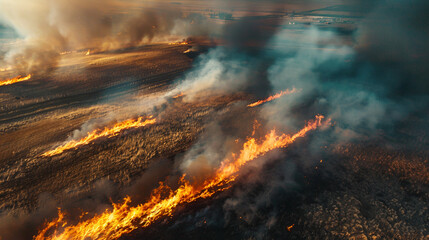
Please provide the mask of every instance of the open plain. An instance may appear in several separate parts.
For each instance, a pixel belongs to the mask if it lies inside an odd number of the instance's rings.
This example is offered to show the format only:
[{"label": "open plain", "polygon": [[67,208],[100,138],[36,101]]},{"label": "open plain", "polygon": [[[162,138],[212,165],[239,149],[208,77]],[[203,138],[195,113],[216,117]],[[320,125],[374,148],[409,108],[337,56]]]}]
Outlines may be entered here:
[{"label": "open plain", "polygon": [[[32,54],[16,55],[13,65],[0,68],[0,80],[31,74],[28,80],[0,86],[0,240],[17,239],[365,239],[429,239],[429,135],[427,67],[428,60],[427,31],[410,16],[421,16],[413,4],[402,3],[398,5],[329,1],[321,3],[291,1],[287,3],[242,0],[231,2],[178,1],[153,4],[130,1],[108,3],[106,8],[79,1],[70,5],[66,15],[82,8],[76,16],[85,18],[88,9],[103,9],[87,18],[101,15],[101,25],[80,24],[83,40],[64,34],[80,21],[59,26],[60,39],[52,38],[52,31],[45,33],[52,44],[64,41],[79,47],[55,48],[55,65],[47,64],[46,56],[31,48]],[[20,22],[12,21],[0,26],[0,63],[4,63],[15,51],[8,51],[37,35],[30,33],[28,39],[17,39],[23,32]],[[63,11],[60,3],[51,14]],[[427,22],[426,16],[418,21]]]}]

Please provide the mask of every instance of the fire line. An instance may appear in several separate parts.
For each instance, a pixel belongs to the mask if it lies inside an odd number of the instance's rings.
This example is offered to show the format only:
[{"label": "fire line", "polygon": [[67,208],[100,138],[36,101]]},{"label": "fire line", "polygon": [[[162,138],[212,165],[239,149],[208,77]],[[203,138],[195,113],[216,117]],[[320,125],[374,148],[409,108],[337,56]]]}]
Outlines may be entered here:
[{"label": "fire line", "polygon": [[1,81],[0,82],[0,86],[8,85],[20,82],[29,80],[30,78],[31,80],[32,75],[30,74],[26,75],[28,76],[23,77],[20,75],[14,78],[9,79]]},{"label": "fire line", "polygon": [[180,93],[172,97],[175,99],[179,98],[180,97],[184,96],[184,94],[185,93],[181,92]]},{"label": "fire line", "polygon": [[63,220],[64,214],[59,210],[59,217],[46,224],[46,227],[40,231],[38,235],[34,236],[34,240],[53,239],[118,239],[123,235],[131,232],[140,227],[147,227],[156,221],[164,217],[171,217],[177,206],[210,197],[216,193],[223,191],[231,187],[231,183],[235,181],[242,166],[274,149],[285,148],[294,142],[297,138],[304,137],[309,131],[314,130],[323,125],[328,124],[330,120],[322,122],[324,116],[318,115],[315,120],[309,121],[303,129],[292,135],[285,134],[277,135],[274,129],[270,132],[262,139],[258,141],[254,138],[249,138],[243,145],[242,149],[239,154],[233,154],[228,158],[223,160],[220,166],[212,177],[205,180],[203,184],[199,185],[193,184],[186,180],[184,175],[180,178],[179,186],[175,191],[161,182],[159,187],[152,191],[151,198],[145,203],[134,207],[128,206],[131,201],[130,197],[126,197],[123,203],[117,204],[113,203],[113,210],[107,210],[101,214],[80,222],[75,225],[67,225],[67,222]]},{"label": "fire line", "polygon": [[290,90],[288,89],[286,90],[269,97],[266,99],[257,101],[257,102],[252,103],[246,106],[251,107],[255,107],[264,103],[267,102],[277,99],[285,95],[291,94],[297,92],[297,90],[298,89],[294,88]]},{"label": "fire line", "polygon": [[169,45],[188,45],[188,42],[186,41],[182,41],[180,42],[171,42],[167,44]]},{"label": "fire line", "polygon": [[137,120],[131,119],[115,124],[112,128],[104,128],[103,130],[97,129],[91,132],[88,132],[87,136],[79,140],[72,140],[52,150],[46,152],[41,155],[47,157],[52,156],[60,154],[65,151],[82,145],[86,145],[95,140],[102,137],[112,137],[118,135],[122,131],[126,129],[142,127],[150,124],[154,124],[157,120],[151,116],[149,118],[143,121],[143,117],[139,117]]}]

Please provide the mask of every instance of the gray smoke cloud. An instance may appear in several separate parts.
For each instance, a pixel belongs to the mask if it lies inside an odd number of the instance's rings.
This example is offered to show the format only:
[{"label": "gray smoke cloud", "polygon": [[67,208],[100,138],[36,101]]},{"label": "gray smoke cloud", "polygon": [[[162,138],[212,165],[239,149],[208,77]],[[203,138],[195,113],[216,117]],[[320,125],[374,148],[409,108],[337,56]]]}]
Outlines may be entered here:
[{"label": "gray smoke cloud", "polygon": [[[287,191],[294,183],[292,176],[298,165],[311,165],[320,159],[320,147],[327,144],[328,140],[339,143],[373,137],[375,130],[387,127],[394,128],[397,122],[406,119],[412,114],[424,112],[428,104],[427,74],[428,54],[428,4],[424,1],[405,1],[370,3],[372,11],[360,24],[352,37],[352,44],[343,41],[335,31],[327,31],[314,27],[299,29],[300,34],[292,35],[285,22],[265,32],[266,26],[246,17],[226,26],[221,34],[225,39],[225,45],[211,50],[197,60],[194,68],[181,80],[175,93],[183,91],[191,97],[204,93],[228,94],[239,91],[250,93],[260,98],[294,87],[302,91],[281,98],[255,109],[257,118],[263,121],[265,128],[260,131],[275,128],[280,132],[293,132],[302,127],[305,121],[311,119],[318,113],[334,119],[335,125],[323,133],[323,137],[311,136],[306,142],[306,148],[295,149],[296,157],[286,156],[280,152],[272,153],[245,169],[241,180],[248,189],[236,188],[223,204],[227,223],[232,214],[242,216],[250,223],[257,220],[261,209],[278,204],[274,200],[277,194]],[[230,152],[236,152],[234,137],[246,133],[240,129],[231,130],[231,125],[243,125],[245,129],[250,130],[255,116],[242,115],[239,109],[245,108],[246,104],[240,103],[234,106],[233,116],[216,119],[199,141],[172,166],[167,167],[190,175],[199,181],[209,175]],[[150,18],[151,24],[136,20],[152,15],[143,14],[130,20],[131,24],[124,42],[132,45],[154,37],[153,24],[164,26],[172,21],[155,17]],[[263,238],[265,230],[277,221],[276,208],[269,212],[270,217],[257,237]],[[254,187],[263,184],[264,190],[255,197],[252,193]],[[276,167],[260,175],[266,166],[274,163]],[[171,32],[174,28],[156,27],[162,32]],[[159,175],[165,176],[173,173],[163,169]],[[129,190],[138,196],[140,187]],[[133,26],[142,32],[133,31]],[[145,190],[147,185],[140,183]]]},{"label": "gray smoke cloud", "polygon": [[[242,91],[265,97],[289,88],[298,88],[299,92],[286,96],[261,106],[256,110],[265,125],[266,129],[276,128],[279,132],[293,132],[302,127],[304,122],[320,113],[333,120],[334,126],[305,140],[307,147],[296,150],[300,161],[294,162],[282,156],[269,156],[251,167],[252,171],[239,180],[245,187],[236,189],[227,197],[223,207],[225,214],[224,224],[228,224],[231,215],[244,217],[250,225],[269,215],[269,221],[258,230],[251,236],[263,239],[270,226],[277,221],[276,196],[287,191],[294,183],[293,176],[296,166],[311,166],[323,156],[321,148],[329,144],[343,144],[348,142],[369,139],[376,136],[379,129],[395,133],[396,126],[414,115],[426,116],[428,107],[428,84],[427,80],[428,50],[429,19],[426,14],[429,5],[426,1],[381,1],[370,4],[366,2],[359,2],[359,7],[366,7],[367,14],[350,36],[351,42],[343,38],[340,32],[313,27],[306,27],[291,30],[286,24],[273,31],[268,38],[243,34],[226,34],[226,46],[216,48],[204,56],[183,82],[184,89],[199,91],[198,86],[204,85],[203,89],[213,88],[226,94],[231,92]],[[219,148],[218,142],[229,137],[229,133],[217,130],[209,133],[214,135],[212,140],[205,138],[190,151],[181,168],[191,166],[205,164],[210,167],[219,163],[223,158],[213,153],[213,149]],[[275,159],[275,166],[283,170],[276,171],[263,169]],[[201,219],[200,214],[205,214],[209,220],[211,215],[204,210],[195,216]],[[243,25],[251,29],[254,25],[246,20]],[[262,184],[264,189],[255,196],[256,189],[260,189]],[[268,215],[264,212],[267,208],[271,209]],[[252,41],[262,43],[251,45]],[[254,74],[255,70],[263,74]],[[230,26],[225,29],[236,29]]]},{"label": "gray smoke cloud", "polygon": [[51,70],[55,67],[59,60],[59,53],[70,48],[80,48],[90,46],[99,42],[109,33],[112,25],[111,21],[106,14],[108,10],[112,5],[113,1],[84,1],[80,0],[71,2],[62,0],[58,1],[43,0],[35,2],[33,1],[20,0],[16,1],[0,1],[0,11],[1,21],[15,29],[16,32],[25,39],[25,44],[17,49],[12,49],[7,53],[6,58],[7,63],[17,68],[17,73],[23,73],[46,72]]},{"label": "gray smoke cloud", "polygon": [[19,74],[36,73],[45,73],[54,69],[57,65],[60,58],[60,53],[64,51],[87,49],[107,50],[111,49],[136,46],[156,40],[163,40],[173,34],[177,37],[185,38],[194,35],[203,35],[208,33],[208,29],[212,29],[201,15],[195,14],[184,14],[178,6],[166,5],[162,6],[148,3],[141,9],[132,4],[111,0],[83,0],[73,1],[61,0],[57,1],[49,0],[34,1],[24,0],[12,1],[0,0],[0,22],[11,27],[26,41],[22,44],[9,50],[1,64],[14,66]]}]

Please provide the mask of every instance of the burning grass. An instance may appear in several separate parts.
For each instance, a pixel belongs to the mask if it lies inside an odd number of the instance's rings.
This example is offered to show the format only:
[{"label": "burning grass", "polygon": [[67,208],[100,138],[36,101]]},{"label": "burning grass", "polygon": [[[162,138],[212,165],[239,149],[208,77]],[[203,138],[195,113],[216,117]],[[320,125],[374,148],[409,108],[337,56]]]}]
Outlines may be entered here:
[{"label": "burning grass", "polygon": [[171,42],[167,44],[169,45],[186,45],[190,44],[186,41],[179,41],[177,42]]},{"label": "burning grass", "polygon": [[9,79],[1,81],[0,82],[0,86],[3,86],[12,84],[24,81],[30,80],[32,76],[31,74],[26,75],[28,76],[23,77],[20,75],[14,78]]},{"label": "burning grass", "polygon": [[91,132],[89,132],[87,136],[79,140],[72,140],[50,151],[43,153],[42,156],[48,157],[60,154],[65,151],[71,149],[78,147],[82,145],[86,145],[95,140],[102,137],[112,137],[118,135],[121,131],[132,128],[136,128],[145,126],[150,124],[154,124],[157,120],[151,116],[149,118],[143,121],[143,117],[139,117],[137,120],[131,119],[116,124],[111,128],[104,128],[103,130],[97,129]]},{"label": "burning grass", "polygon": [[269,97],[263,100],[260,100],[256,102],[249,104],[248,107],[255,107],[267,102],[277,99],[285,95],[292,94],[292,93],[296,93],[298,90],[295,88],[294,88],[290,90],[288,89],[286,90]]},{"label": "burning grass", "polygon": [[177,206],[187,203],[193,202],[199,199],[211,197],[215,193],[225,190],[231,187],[231,183],[235,181],[238,173],[242,166],[274,149],[285,148],[294,142],[297,138],[304,137],[309,131],[314,130],[320,126],[329,122],[329,121],[322,122],[324,116],[317,116],[315,120],[309,121],[305,127],[298,132],[292,135],[283,134],[278,136],[274,130],[269,133],[262,139],[258,141],[254,138],[249,138],[244,144],[239,154],[232,154],[230,158],[224,159],[219,168],[212,177],[207,179],[200,185],[195,185],[186,180],[184,174],[181,178],[178,187],[175,191],[161,182],[158,188],[153,191],[149,201],[132,208],[128,205],[131,200],[128,196],[122,204],[113,204],[113,210],[107,210],[102,214],[76,224],[67,226],[67,222],[63,221],[63,215],[60,211],[58,218],[47,224],[45,228],[35,237],[36,240],[47,239],[117,239],[123,235],[131,232],[140,227],[147,227],[159,219],[172,215]]}]

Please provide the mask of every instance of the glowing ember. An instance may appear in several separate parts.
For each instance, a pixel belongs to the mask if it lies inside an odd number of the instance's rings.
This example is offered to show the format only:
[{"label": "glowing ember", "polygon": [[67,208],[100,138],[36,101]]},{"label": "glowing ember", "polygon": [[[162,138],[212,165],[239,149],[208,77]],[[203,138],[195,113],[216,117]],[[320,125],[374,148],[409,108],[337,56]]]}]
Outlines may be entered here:
[{"label": "glowing ember", "polygon": [[146,227],[163,217],[167,217],[172,215],[177,206],[203,198],[207,198],[218,192],[225,190],[231,187],[231,183],[236,179],[239,171],[242,166],[274,149],[283,148],[293,143],[297,138],[305,136],[307,132],[313,130],[322,125],[323,116],[317,116],[315,120],[308,122],[306,126],[297,133],[293,135],[282,134],[277,136],[274,130],[269,133],[259,142],[253,138],[249,138],[238,155],[233,154],[222,162],[220,167],[213,176],[200,185],[193,185],[182,176],[177,189],[173,190],[161,182],[159,187],[153,191],[149,201],[143,204],[133,207],[128,206],[131,200],[128,196],[122,204],[113,204],[113,210],[106,210],[103,214],[97,215],[87,220],[74,225],[67,226],[66,221],[62,227],[58,227],[60,221],[57,219],[48,223],[44,229],[40,231],[38,235],[34,237],[35,240],[50,239],[117,239],[123,235],[131,232],[140,227]]},{"label": "glowing ember", "polygon": [[22,77],[21,75],[14,78],[1,81],[0,82],[0,86],[8,85],[20,82],[29,80],[29,78],[30,80],[32,76],[33,75],[29,74],[25,77]]},{"label": "glowing ember", "polygon": [[249,107],[255,107],[262,104],[266,102],[268,102],[281,97],[284,95],[291,94],[297,92],[297,89],[294,88],[291,90],[288,89],[286,90],[269,97],[266,99],[257,101],[257,102],[252,103],[247,106]]},{"label": "glowing ember", "polygon": [[87,56],[91,54],[90,50],[88,48],[88,50],[85,55]]},{"label": "glowing ember", "polygon": [[262,125],[255,119],[253,126],[252,136],[254,136],[256,132],[256,130]]},{"label": "glowing ember", "polygon": [[291,231],[294,226],[294,224],[291,225],[286,227],[289,232]]},{"label": "glowing ember", "polygon": [[189,43],[186,41],[182,41],[180,42],[173,42],[167,43],[170,45],[186,45]]},{"label": "glowing ember", "polygon": [[183,96],[184,96],[184,93],[182,92],[178,94],[172,97],[175,99]]},{"label": "glowing ember", "polygon": [[48,223],[46,228],[39,232],[39,235],[44,234],[42,235],[46,234],[46,230],[47,231],[51,228],[55,227],[59,227],[58,226],[61,222],[63,227],[64,225],[65,227],[66,222],[63,222],[64,216],[64,215],[59,208],[58,211],[58,218],[57,218],[52,221]]},{"label": "glowing ember", "polygon": [[102,130],[97,129],[93,131],[88,133],[86,137],[79,140],[72,140],[68,142],[61,146],[60,146],[53,150],[43,153],[42,156],[53,156],[61,153],[65,151],[79,146],[88,144],[93,141],[99,138],[104,137],[112,137],[117,135],[123,130],[132,128],[136,128],[145,126],[149,124],[153,124],[157,121],[151,115],[148,119],[144,120],[144,122],[142,117],[140,117],[136,120],[132,119],[121,122],[116,124],[111,128],[107,128],[107,127]]}]

